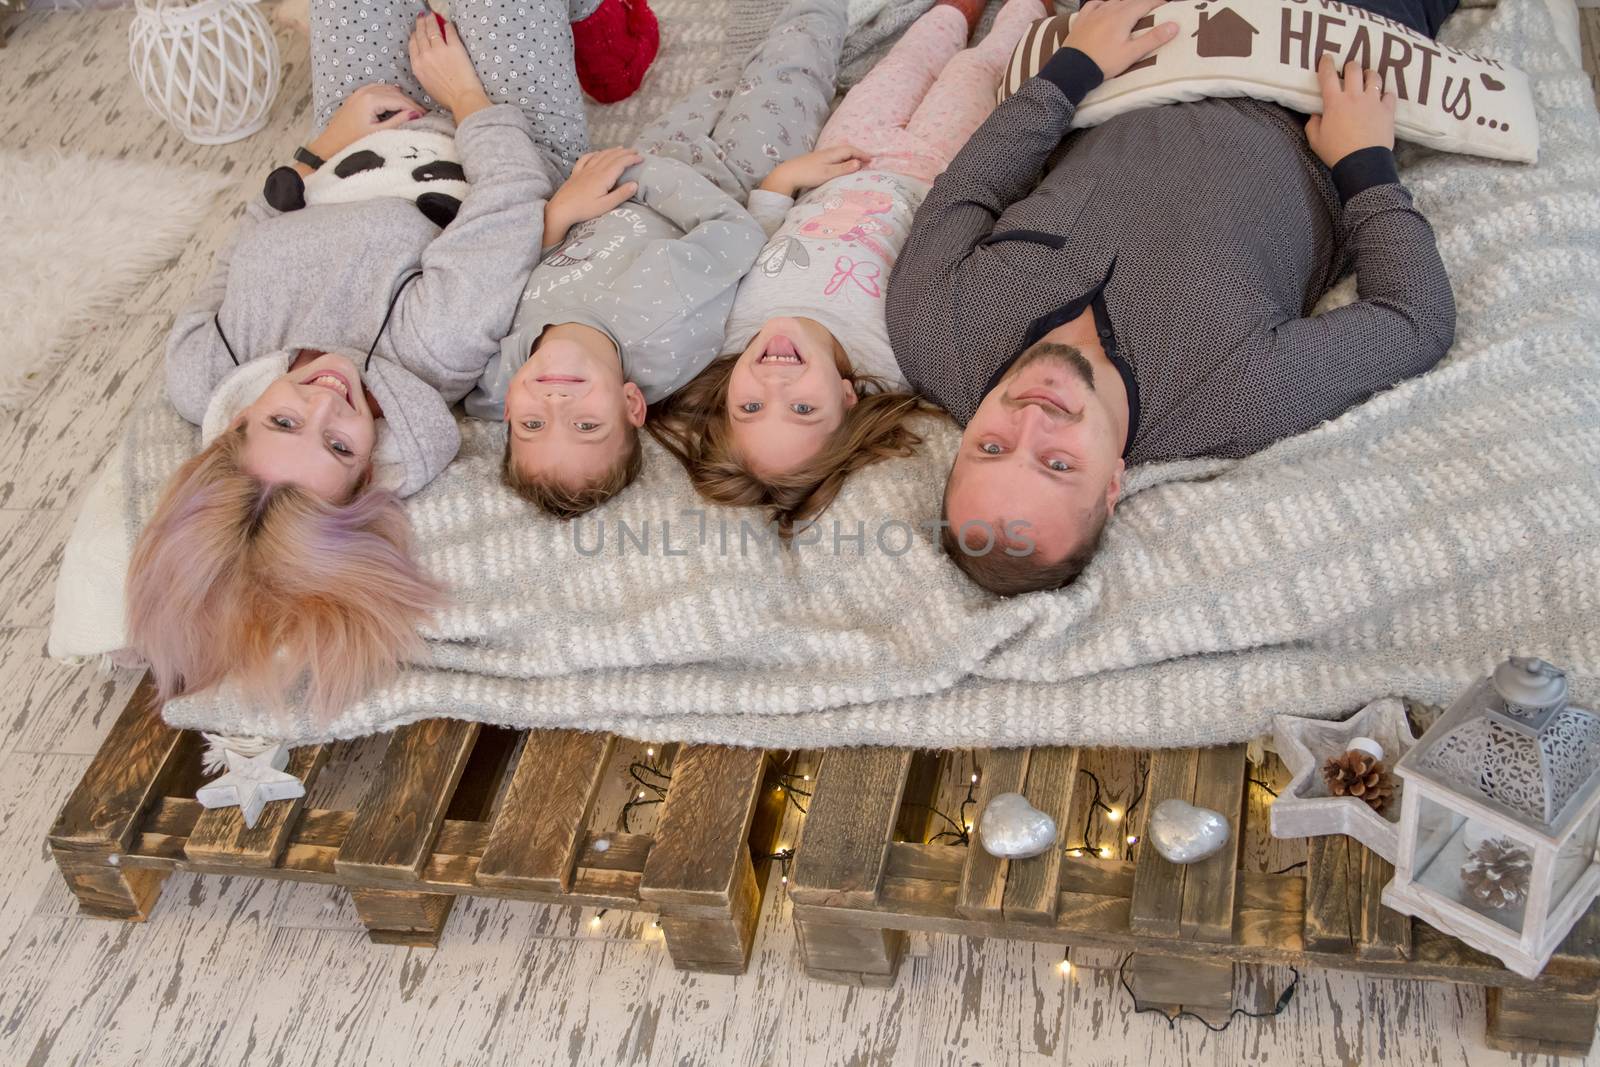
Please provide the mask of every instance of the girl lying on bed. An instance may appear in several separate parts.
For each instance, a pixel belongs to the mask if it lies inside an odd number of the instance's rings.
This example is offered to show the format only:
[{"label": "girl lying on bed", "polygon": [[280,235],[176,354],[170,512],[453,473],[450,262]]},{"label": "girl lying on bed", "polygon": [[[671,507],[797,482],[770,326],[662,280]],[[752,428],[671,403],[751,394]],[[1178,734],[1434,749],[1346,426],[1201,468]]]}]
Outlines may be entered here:
[{"label": "girl lying on bed", "polygon": [[798,200],[763,191],[753,194],[749,205],[770,236],[753,270],[740,286],[727,327],[722,356],[680,391],[652,428],[659,440],[683,462],[700,494],[721,504],[766,507],[783,532],[826,509],[850,473],[883,459],[908,454],[920,441],[907,424],[924,407],[906,389],[887,336],[883,304],[890,269],[930,184],[994,107],[997,88],[1011,53],[1031,23],[1045,13],[1040,0],[1008,0],[981,44],[962,51],[983,6],[980,0],[942,0],[912,26],[884,59],[851,91],[820,134],[819,151],[850,142],[871,157],[867,166],[815,188]]},{"label": "girl lying on bed", "polygon": [[613,497],[637,477],[641,464],[639,436],[648,408],[673,394],[717,356],[735,290],[767,237],[745,205],[754,187],[780,190],[785,204],[795,190],[859,169],[849,146],[801,156],[815,141],[835,91],[834,80],[847,23],[845,0],[793,0],[743,68],[728,66],[645,129],[637,152],[617,148],[587,158],[548,203],[544,243],[548,253],[529,278],[509,334],[466,405],[468,414],[507,422],[504,481],[521,496],[553,516],[572,519]]},{"label": "girl lying on bed", "polygon": [[[290,168],[275,170],[196,299],[177,316],[166,355],[168,397],[181,415],[202,427],[205,449],[179,469],[133,550],[127,592],[130,641],[148,659],[163,698],[233,680],[252,698],[274,703],[303,681],[301,700],[314,714],[338,710],[387,673],[419,642],[414,629],[442,601],[441,590],[414,561],[401,498],[422,488],[455,454],[459,441],[449,406],[471,388],[510,324],[517,296],[539,249],[545,199],[586,145],[585,117],[575,75],[565,0],[469,0],[456,6],[463,32],[433,15],[373,14],[375,21],[349,25],[336,0],[315,0],[312,13],[315,122],[323,130]],[[548,48],[519,50],[511,33],[489,33],[503,12]],[[485,90],[468,49],[496,71]]]}]

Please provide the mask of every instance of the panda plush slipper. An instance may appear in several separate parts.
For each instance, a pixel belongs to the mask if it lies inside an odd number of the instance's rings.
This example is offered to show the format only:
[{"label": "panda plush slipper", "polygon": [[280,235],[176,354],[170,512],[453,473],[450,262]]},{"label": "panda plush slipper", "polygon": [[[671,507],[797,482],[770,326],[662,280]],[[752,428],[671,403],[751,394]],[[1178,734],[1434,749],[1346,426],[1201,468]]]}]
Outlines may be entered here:
[{"label": "panda plush slipper", "polygon": [[352,143],[303,180],[295,169],[281,166],[268,177],[263,193],[269,204],[280,211],[292,211],[309,205],[350,203],[388,196],[412,201],[427,218],[443,229],[454,219],[469,188],[452,135],[408,126],[377,131]]}]

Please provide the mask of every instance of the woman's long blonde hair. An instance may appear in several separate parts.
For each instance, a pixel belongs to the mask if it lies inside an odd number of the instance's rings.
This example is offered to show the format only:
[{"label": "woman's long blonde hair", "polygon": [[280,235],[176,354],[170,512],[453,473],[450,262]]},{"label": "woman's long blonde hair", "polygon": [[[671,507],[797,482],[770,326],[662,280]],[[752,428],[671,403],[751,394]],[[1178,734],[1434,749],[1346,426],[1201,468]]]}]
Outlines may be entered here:
[{"label": "woman's long blonde hair", "polygon": [[841,350],[836,355],[841,373],[851,380],[859,401],[845,411],[842,422],[817,454],[799,468],[785,474],[759,476],[741,459],[733,442],[727,408],[730,383],[739,354],[720,357],[680,390],[647,425],[657,440],[683,463],[696,490],[708,500],[725,505],[763,507],[784,538],[791,536],[796,524],[816,517],[830,505],[851,473],[885,459],[911,455],[922,439],[908,427],[913,416],[933,410],[912,393],[892,390],[884,379],[855,373]]},{"label": "woman's long blonde hair", "polygon": [[444,602],[442,588],[424,573],[411,554],[411,525],[396,495],[361,484],[349,502],[335,505],[293,485],[266,483],[244,471],[241,461],[246,431],[242,425],[224,433],[176,473],[134,547],[127,582],[127,615],[131,643],[149,662],[162,699],[209,689],[228,678],[239,685],[247,698],[276,709],[306,679],[302,700],[312,714],[326,721],[394,673],[401,659],[422,646],[415,628]]}]

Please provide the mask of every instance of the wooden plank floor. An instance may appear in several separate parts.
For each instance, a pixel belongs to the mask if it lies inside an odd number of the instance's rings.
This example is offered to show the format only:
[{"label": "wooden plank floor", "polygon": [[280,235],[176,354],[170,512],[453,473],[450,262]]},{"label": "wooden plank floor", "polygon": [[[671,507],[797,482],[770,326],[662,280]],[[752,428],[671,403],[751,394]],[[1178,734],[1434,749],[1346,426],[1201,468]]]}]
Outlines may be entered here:
[{"label": "wooden plank floor", "polygon": [[[347,898],[330,888],[236,878],[172,877],[148,924],[138,926],[81,919],[44,846],[46,829],[137,679],[56,664],[43,656],[53,583],[78,491],[112,446],[126,412],[153,376],[169,317],[203,273],[243,198],[221,200],[187,251],[126,302],[120,322],[86,339],[46,396],[0,435],[0,843],[0,1064],[270,1063],[475,1064],[1086,1064],[1555,1064],[1492,1052],[1483,1047],[1481,990],[1310,972],[1288,1013],[1271,1023],[1240,1022],[1221,1035],[1136,1014],[1115,980],[1115,955],[1079,953],[1064,977],[1056,951],[1036,946],[914,936],[897,984],[887,991],[807,983],[799,975],[784,888],[774,885],[746,976],[682,975],[668,965],[659,933],[645,918],[610,913],[594,925],[589,914],[502,901],[461,900],[436,951],[369,945]],[[189,146],[147,113],[125,71],[126,12],[19,18],[0,61],[0,149],[53,150],[155,160],[240,175],[241,191],[296,144],[305,122],[306,48],[284,34],[284,86],[267,130],[235,146]],[[382,738],[338,749],[353,789],[382,762]],[[1245,863],[1266,869],[1304,858],[1265,840],[1242,842]],[[1287,974],[1240,979],[1236,1003],[1270,1005]],[[1097,765],[1115,803],[1130,801],[1133,760]],[[595,819],[614,822],[628,788],[621,782],[602,784]],[[1592,74],[1600,51],[1600,11],[1584,11],[1585,49]],[[946,760],[956,802],[965,790],[965,764]]]}]

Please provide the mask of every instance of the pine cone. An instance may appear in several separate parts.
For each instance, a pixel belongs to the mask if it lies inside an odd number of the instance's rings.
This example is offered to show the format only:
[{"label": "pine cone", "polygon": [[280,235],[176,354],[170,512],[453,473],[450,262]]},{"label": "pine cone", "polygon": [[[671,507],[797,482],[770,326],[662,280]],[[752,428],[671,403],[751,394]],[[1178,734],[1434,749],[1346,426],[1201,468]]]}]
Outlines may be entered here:
[{"label": "pine cone", "polygon": [[1326,761],[1321,772],[1332,796],[1351,796],[1363,800],[1375,811],[1382,813],[1395,793],[1395,782],[1383,763],[1366,752],[1354,749]]},{"label": "pine cone", "polygon": [[1497,909],[1517,906],[1525,900],[1528,891],[1531,871],[1531,856],[1528,850],[1508,838],[1489,839],[1470,852],[1461,870],[1461,878],[1464,886],[1475,899]]}]

